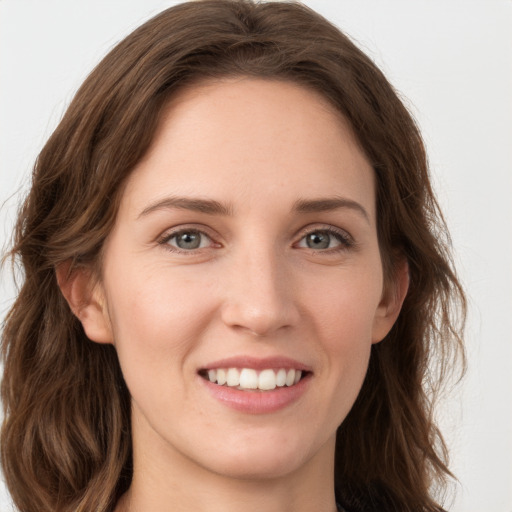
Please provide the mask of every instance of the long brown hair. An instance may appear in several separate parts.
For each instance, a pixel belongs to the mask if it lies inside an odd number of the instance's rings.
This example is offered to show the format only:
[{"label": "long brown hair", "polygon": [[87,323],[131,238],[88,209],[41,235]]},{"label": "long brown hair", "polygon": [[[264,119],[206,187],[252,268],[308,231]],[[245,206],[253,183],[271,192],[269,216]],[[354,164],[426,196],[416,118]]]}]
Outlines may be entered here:
[{"label": "long brown hair", "polygon": [[410,288],[398,320],[386,339],[373,347],[367,376],[359,397],[337,434],[335,481],[338,498],[350,510],[438,511],[441,507],[432,496],[432,488],[442,488],[447,477],[446,448],[434,421],[433,404],[443,376],[452,371],[457,354],[462,354],[461,334],[465,310],[464,294],[452,268],[446,228],[431,188],[424,146],[415,123],[382,73],[345,35],[319,15],[303,5],[285,2],[255,3],[249,0],[200,0],[169,8],[136,30],[110,52],[85,81],[35,163],[31,190],[19,213],[11,255],[24,271],[24,282],[4,324],[2,348],[4,364],[2,397],[5,414],[1,442],[3,471],[15,505],[23,512],[110,511],[131,482],[130,398],[113,347],[90,342],[59,291],[55,268],[66,263],[72,268],[99,265],[102,246],[113,226],[124,180],[149,147],[164,105],[177,90],[207,79],[230,76],[250,76],[291,81],[320,92],[349,121],[376,174],[378,234],[386,276],[392,276],[397,258],[407,258],[410,271]]}]

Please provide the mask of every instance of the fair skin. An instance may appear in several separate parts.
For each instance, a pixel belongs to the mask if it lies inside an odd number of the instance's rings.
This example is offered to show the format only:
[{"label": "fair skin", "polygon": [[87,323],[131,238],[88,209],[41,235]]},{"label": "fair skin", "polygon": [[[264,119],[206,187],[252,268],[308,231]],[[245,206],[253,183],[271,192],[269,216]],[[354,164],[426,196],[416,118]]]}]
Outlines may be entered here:
[{"label": "fair skin", "polygon": [[[91,290],[86,272],[77,272],[60,286],[91,341],[114,344],[132,399],[134,473],[132,485],[115,511],[281,512],[334,511],[333,464],[336,430],[353,405],[364,379],[372,344],[382,340],[395,321],[408,286],[405,265],[396,281],[385,286],[377,237],[374,173],[346,122],[319,95],[292,83],[246,78],[209,82],[180,92],[167,107],[151,148],[127,180],[115,226],[105,244],[100,282]],[[230,370],[232,377],[245,368],[246,382],[222,384],[222,372]]]}]

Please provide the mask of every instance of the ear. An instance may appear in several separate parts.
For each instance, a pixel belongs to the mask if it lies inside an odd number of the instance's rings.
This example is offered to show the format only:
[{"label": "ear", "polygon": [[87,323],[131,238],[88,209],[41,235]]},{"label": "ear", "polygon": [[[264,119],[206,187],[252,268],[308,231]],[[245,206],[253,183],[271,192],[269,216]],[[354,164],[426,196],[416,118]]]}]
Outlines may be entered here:
[{"label": "ear", "polygon": [[400,262],[389,282],[384,287],[383,295],[376,312],[372,332],[372,343],[378,343],[388,334],[398,317],[402,307],[403,302],[407,294],[410,279],[409,274],[409,268],[407,260],[404,257]]},{"label": "ear", "polygon": [[99,343],[113,343],[113,339],[111,326],[106,306],[103,288],[96,280],[91,269],[83,267],[76,268],[71,270],[71,261],[67,261],[56,268],[56,273],[58,285],[62,293],[74,314],[80,321],[88,338],[93,341]]}]

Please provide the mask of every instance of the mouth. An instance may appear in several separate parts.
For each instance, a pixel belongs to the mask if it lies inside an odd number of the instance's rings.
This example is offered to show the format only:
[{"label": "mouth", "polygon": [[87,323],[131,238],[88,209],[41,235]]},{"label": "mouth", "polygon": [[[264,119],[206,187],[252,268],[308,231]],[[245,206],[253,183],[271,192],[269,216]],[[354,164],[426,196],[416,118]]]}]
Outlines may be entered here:
[{"label": "mouth", "polygon": [[302,380],[308,377],[312,373],[305,370],[290,368],[280,368],[276,369],[272,368],[260,369],[248,368],[226,367],[227,368],[201,369],[198,373],[202,378],[216,385],[235,389],[243,391],[258,391],[262,392],[275,390],[277,388],[295,387]]}]

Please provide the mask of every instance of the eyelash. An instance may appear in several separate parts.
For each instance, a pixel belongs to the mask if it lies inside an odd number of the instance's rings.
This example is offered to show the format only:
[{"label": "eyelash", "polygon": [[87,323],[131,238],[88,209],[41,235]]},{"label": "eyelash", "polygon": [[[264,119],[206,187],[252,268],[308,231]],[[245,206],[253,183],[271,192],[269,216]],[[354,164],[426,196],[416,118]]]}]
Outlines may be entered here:
[{"label": "eyelash", "polygon": [[[325,233],[334,238],[338,241],[340,245],[335,247],[317,250],[318,249],[303,247],[313,253],[318,253],[331,254],[346,251],[355,248],[356,244],[354,240],[346,231],[329,226],[323,226],[307,230],[302,232],[298,242],[294,243],[294,248],[309,235],[316,233]],[[169,245],[169,242],[181,234],[198,234],[207,237],[214,245],[221,246],[220,244],[215,244],[211,236],[203,230],[196,228],[180,228],[178,230],[166,233],[158,240],[158,244],[163,246],[167,250],[174,253],[190,255],[205,247],[201,247],[190,249],[182,249],[178,247]]]},{"label": "eyelash", "polygon": [[356,244],[353,238],[346,231],[330,226],[324,226],[320,227],[316,227],[313,229],[309,229],[303,232],[299,240],[295,245],[305,239],[309,235],[316,233],[325,233],[334,238],[341,244],[336,247],[323,249],[319,250],[311,248],[305,248],[315,253],[320,252],[326,254],[331,254],[346,251],[355,248]]},{"label": "eyelash", "polygon": [[[194,253],[198,250],[204,248],[190,249],[182,249],[178,247],[169,245],[169,242],[173,239],[177,237],[181,234],[198,234],[206,237],[213,242],[212,237],[202,229],[194,228],[182,228],[165,234],[158,240],[158,244],[163,246],[167,250],[174,253],[190,255]],[[216,244],[216,245],[220,247],[220,244]]]}]

